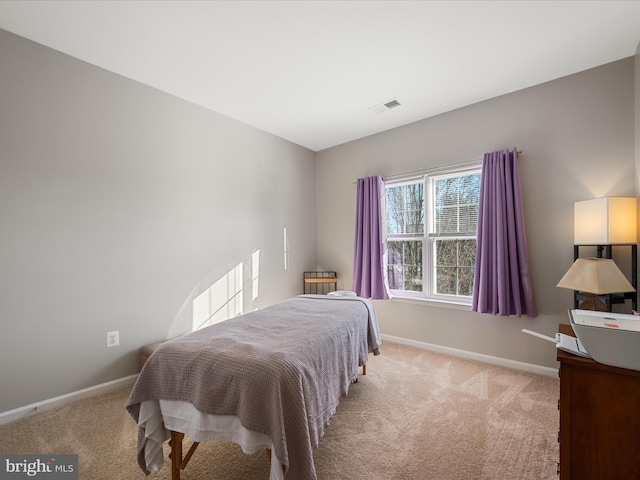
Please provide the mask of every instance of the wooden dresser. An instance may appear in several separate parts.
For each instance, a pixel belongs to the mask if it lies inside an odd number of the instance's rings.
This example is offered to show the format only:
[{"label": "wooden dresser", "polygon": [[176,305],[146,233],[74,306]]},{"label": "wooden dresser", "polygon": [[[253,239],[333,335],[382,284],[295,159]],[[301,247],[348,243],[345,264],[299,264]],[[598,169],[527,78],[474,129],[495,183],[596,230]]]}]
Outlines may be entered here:
[{"label": "wooden dresser", "polygon": [[[588,359],[558,350],[557,359],[560,363],[560,398],[559,402],[560,418],[560,429],[559,433],[560,451],[559,473],[561,480],[625,480],[640,479],[640,371],[607,366]],[[560,333],[575,336],[570,325],[559,325]]]}]

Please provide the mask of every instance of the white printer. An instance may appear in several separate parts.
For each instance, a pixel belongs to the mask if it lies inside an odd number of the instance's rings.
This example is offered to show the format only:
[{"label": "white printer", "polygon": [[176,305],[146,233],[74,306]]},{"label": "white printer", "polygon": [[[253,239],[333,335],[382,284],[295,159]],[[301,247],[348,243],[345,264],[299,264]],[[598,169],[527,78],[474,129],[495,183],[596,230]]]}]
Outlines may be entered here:
[{"label": "white printer", "polygon": [[587,310],[575,310],[569,310],[570,323],[577,337],[593,360],[606,365],[636,370],[640,370],[640,316]]}]

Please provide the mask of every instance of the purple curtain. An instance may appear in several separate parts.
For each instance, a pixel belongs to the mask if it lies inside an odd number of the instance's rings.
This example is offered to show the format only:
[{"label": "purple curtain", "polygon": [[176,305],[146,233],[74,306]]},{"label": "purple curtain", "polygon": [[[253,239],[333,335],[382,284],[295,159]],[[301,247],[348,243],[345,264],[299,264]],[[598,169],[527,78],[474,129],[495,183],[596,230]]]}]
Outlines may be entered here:
[{"label": "purple curtain", "polygon": [[385,185],[383,177],[379,176],[359,178],[357,182],[356,224],[355,233],[354,258],[354,273],[352,289],[358,295],[365,298],[380,299],[388,299],[385,277],[384,258],[386,247],[386,217],[384,212],[385,198]]},{"label": "purple curtain", "polygon": [[483,159],[478,218],[476,263],[472,311],[504,316],[514,315],[518,317],[525,315],[534,317],[538,315],[534,304],[528,266],[528,257],[517,160],[517,148],[511,152],[505,150],[485,154]]}]

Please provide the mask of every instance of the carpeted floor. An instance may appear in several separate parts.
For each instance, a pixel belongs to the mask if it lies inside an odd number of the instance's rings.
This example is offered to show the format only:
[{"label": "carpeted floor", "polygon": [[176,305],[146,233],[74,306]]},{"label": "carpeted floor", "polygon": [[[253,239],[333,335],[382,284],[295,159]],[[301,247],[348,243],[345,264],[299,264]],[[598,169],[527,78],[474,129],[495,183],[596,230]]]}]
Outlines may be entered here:
[{"label": "carpeted floor", "polygon": [[[424,480],[521,479],[536,480],[555,479],[558,459],[558,380],[435,353],[385,341],[380,357],[370,356],[367,373],[351,386],[349,396],[343,399],[315,454],[315,462],[319,480]],[[121,389],[110,393],[26,418],[0,428],[0,453],[71,453],[79,455],[79,478],[85,480],[145,479],[135,460],[137,428],[124,409],[129,389]],[[269,466],[265,453],[245,455],[236,445],[222,442],[207,442],[199,447],[182,476],[182,480],[268,480]],[[163,480],[172,478],[169,466],[166,461],[161,472],[152,478]]]}]

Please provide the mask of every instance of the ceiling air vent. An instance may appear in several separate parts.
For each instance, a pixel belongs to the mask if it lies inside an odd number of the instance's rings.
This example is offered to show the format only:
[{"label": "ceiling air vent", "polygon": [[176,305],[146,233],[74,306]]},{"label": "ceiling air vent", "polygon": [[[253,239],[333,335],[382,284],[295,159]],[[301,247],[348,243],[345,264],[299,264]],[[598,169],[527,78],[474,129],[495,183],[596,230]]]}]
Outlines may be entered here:
[{"label": "ceiling air vent", "polygon": [[376,105],[372,107],[370,107],[370,110],[376,113],[381,113],[389,110],[396,107],[400,106],[401,104],[397,99],[393,99],[384,103]]}]

